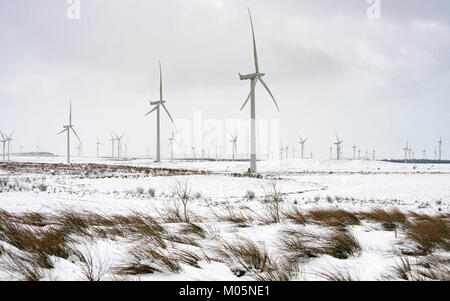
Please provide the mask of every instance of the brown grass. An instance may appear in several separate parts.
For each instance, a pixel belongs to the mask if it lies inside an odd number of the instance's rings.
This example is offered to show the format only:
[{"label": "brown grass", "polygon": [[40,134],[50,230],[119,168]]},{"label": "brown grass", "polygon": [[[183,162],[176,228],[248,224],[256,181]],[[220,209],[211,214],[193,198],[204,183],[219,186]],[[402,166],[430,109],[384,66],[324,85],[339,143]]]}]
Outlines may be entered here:
[{"label": "brown grass", "polygon": [[338,209],[315,209],[307,212],[307,219],[311,221],[316,224],[321,225],[332,227],[344,227],[352,225],[359,225],[360,223],[357,215],[353,213],[344,210]]},{"label": "brown grass", "polygon": [[221,250],[217,251],[222,258],[230,260],[234,263],[238,264],[244,271],[253,272],[255,271],[260,272],[264,272],[268,271],[273,270],[273,265],[271,257],[270,257],[266,248],[263,244],[254,242],[243,238],[236,241],[231,242],[223,241]]},{"label": "brown grass", "polygon": [[400,209],[395,208],[389,211],[379,208],[375,208],[370,211],[366,212],[361,212],[358,214],[361,218],[380,223],[387,223],[406,224],[408,221],[407,216],[399,210]]},{"label": "brown grass", "polygon": [[305,224],[308,222],[307,217],[307,216],[296,207],[294,207],[290,209],[290,210],[283,213],[284,218],[296,224],[304,225]]},{"label": "brown grass", "polygon": [[362,248],[359,242],[353,234],[349,232],[335,231],[334,233],[325,238],[325,242],[321,249],[323,253],[334,257],[340,259],[346,259],[352,256],[358,256],[362,252]]},{"label": "brown grass", "polygon": [[430,217],[424,218],[420,218],[408,225],[406,232],[406,237],[415,244],[416,249],[420,255],[425,255],[429,254],[436,249],[442,249],[446,251],[450,251],[450,229],[448,220],[438,216],[434,218]]}]

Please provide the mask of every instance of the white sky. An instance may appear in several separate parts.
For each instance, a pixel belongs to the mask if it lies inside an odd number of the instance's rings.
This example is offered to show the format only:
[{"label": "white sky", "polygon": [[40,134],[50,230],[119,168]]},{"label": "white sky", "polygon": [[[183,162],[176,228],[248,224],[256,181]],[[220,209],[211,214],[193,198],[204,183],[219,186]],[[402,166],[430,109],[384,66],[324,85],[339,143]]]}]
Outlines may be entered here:
[{"label": "white sky", "polygon": [[[67,122],[69,97],[73,102],[74,123],[83,141],[85,155],[95,155],[97,135],[106,144],[103,151],[110,155],[109,132],[125,133],[130,155],[144,155],[149,147],[153,155],[155,146],[155,116],[143,117],[150,107],[147,100],[159,98],[158,59],[162,60],[164,77],[164,93],[168,108],[175,119],[193,120],[195,111],[201,111],[204,120],[249,119],[249,108],[239,111],[249,91],[249,83],[238,80],[238,72],[245,74],[253,72],[251,35],[246,7],[250,6],[253,14],[261,71],[267,74],[265,78],[280,105],[280,114],[260,85],[257,90],[257,117],[263,119],[280,119],[281,141],[292,146],[296,141],[297,132],[310,137],[307,152],[313,151],[315,157],[328,158],[335,129],[344,141],[344,154],[351,157],[351,146],[356,144],[362,151],[376,149],[378,158],[403,157],[402,149],[408,138],[418,158],[425,147],[431,158],[440,134],[443,139],[443,156],[450,159],[450,2],[446,0],[382,0],[381,20],[369,20],[365,12],[369,6],[365,0],[283,0],[279,1],[207,0],[81,0],[81,20],[69,20],[66,15],[68,4],[63,0],[0,0],[0,129],[7,132],[16,131],[15,151],[21,143],[26,151],[34,151],[33,146],[40,142],[42,151],[65,155],[65,137],[56,135]],[[162,139],[163,153],[168,155],[169,119],[162,114],[163,135]]]}]

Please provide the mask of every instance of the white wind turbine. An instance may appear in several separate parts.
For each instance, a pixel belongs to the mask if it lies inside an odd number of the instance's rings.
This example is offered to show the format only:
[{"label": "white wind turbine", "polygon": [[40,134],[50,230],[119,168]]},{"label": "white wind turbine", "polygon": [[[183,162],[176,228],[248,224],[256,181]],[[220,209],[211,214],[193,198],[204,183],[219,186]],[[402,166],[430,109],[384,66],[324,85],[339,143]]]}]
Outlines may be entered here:
[{"label": "white wind turbine", "polygon": [[237,136],[232,136],[230,135],[232,140],[230,140],[230,143],[232,143],[232,160],[235,161],[235,156],[237,153],[237,142],[238,136],[236,135]]},{"label": "white wind turbine", "polygon": [[114,160],[114,150],[116,138],[111,134],[109,135],[111,135],[111,139],[110,140],[112,144],[112,157]]},{"label": "white wind turbine", "polygon": [[337,145],[336,146],[337,154],[337,160],[340,160],[341,154],[341,150],[343,141],[340,140],[337,134],[336,132],[336,134],[337,142],[333,144]]},{"label": "white wind turbine", "polygon": [[310,138],[303,139],[299,134],[299,143],[301,146],[301,159],[304,159],[304,148],[306,143],[309,139]]},{"label": "white wind turbine", "polygon": [[[59,135],[65,132],[67,132],[67,164],[70,164],[70,131],[72,130],[75,135],[79,141],[81,146],[81,141],[78,135],[74,129],[72,122],[72,110],[71,101],[70,103],[69,122],[69,124],[65,126],[63,126],[64,129],[56,135]],[[38,144],[37,149],[39,149],[39,145]]]},{"label": "white wind turbine", "polygon": [[96,141],[97,151],[97,160],[100,156],[99,153],[99,149],[101,145],[103,145],[99,140],[98,136],[97,138],[97,143]]},{"label": "white wind turbine", "polygon": [[439,161],[443,160],[442,159],[442,138],[441,136],[439,142],[438,140],[439,148]]},{"label": "white wind turbine", "polygon": [[15,140],[13,139],[12,138],[12,137],[14,133],[14,130],[9,136],[5,135],[6,136],[7,148],[7,161],[10,161],[10,156],[11,142]]},{"label": "white wind turbine", "polygon": [[156,162],[161,162],[160,133],[160,107],[162,106],[163,108],[166,112],[172,122],[172,123],[175,127],[174,121],[165,105],[166,101],[164,100],[163,99],[163,89],[162,72],[161,63],[159,63],[160,75],[160,100],[155,102],[150,101],[150,104],[155,107],[144,116],[147,116],[153,112],[156,111],[157,115],[157,145],[156,158]]},{"label": "white wind turbine", "polygon": [[172,129],[172,135],[170,139],[169,137],[169,145],[171,149],[171,161],[174,161],[174,143],[176,143],[176,141],[174,136],[174,132]]},{"label": "white wind turbine", "polygon": [[256,113],[255,92],[255,88],[258,81],[262,84],[269,94],[273,100],[278,111],[279,111],[278,105],[273,95],[267,85],[262,78],[266,74],[260,73],[257,52],[256,42],[253,24],[250,9],[248,9],[250,19],[253,41],[253,51],[255,67],[255,73],[244,75],[239,74],[241,80],[251,80],[251,85],[250,92],[244,104],[241,109],[241,112],[251,98],[251,157],[250,172],[257,173],[256,144]]},{"label": "white wind turbine", "polygon": [[405,163],[409,162],[408,161],[408,155],[409,147],[408,143],[409,144],[407,140],[406,145],[406,146],[407,147],[403,148],[403,150],[405,153]]},{"label": "white wind turbine", "polygon": [[1,137],[2,135],[2,140],[0,141],[2,144],[2,150],[3,148],[2,156],[2,160],[5,161],[5,148],[7,141],[7,140],[2,131],[0,131]]},{"label": "white wind turbine", "polygon": [[356,160],[356,145],[355,145],[351,148],[353,148],[353,160]]},{"label": "white wind turbine", "polygon": [[117,142],[117,151],[118,157],[116,158],[120,159],[121,155],[121,140],[124,138],[125,134],[123,134],[123,135],[119,137],[118,135],[114,134],[116,136],[115,139]]}]

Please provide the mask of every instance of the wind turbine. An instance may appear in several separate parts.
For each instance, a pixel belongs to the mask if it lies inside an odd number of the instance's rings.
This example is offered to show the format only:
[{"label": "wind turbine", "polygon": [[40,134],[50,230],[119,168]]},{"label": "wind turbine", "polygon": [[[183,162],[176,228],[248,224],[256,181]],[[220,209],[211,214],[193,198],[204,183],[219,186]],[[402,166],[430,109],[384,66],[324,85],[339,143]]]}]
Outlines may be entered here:
[{"label": "wind turbine", "polygon": [[1,148],[3,149],[2,156],[2,160],[5,161],[5,146],[7,142],[7,140],[5,136],[4,137],[3,132],[0,131],[1,137],[2,135],[2,140],[0,142],[1,142],[3,147]]},{"label": "wind turbine", "polygon": [[336,134],[337,142],[333,144],[337,145],[336,146],[337,154],[337,160],[340,160],[341,150],[342,144],[344,142],[340,140],[337,134],[336,132]]},{"label": "wind turbine", "polygon": [[112,158],[114,158],[114,148],[116,139],[111,133],[110,136],[111,134],[111,138],[110,140],[112,143]]},{"label": "wind turbine", "polygon": [[286,160],[290,159],[289,158],[289,146],[288,144],[285,148],[286,156]]},{"label": "wind turbine", "polygon": [[[70,131],[72,130],[75,135],[80,143],[81,146],[81,142],[82,143],[78,135],[74,129],[72,122],[72,109],[71,100],[70,103],[69,122],[69,124],[65,126],[63,126],[64,129],[56,135],[59,135],[65,132],[67,132],[67,163],[70,164]],[[39,145],[36,147],[39,148]]]},{"label": "wind turbine", "polygon": [[96,141],[97,151],[97,160],[99,157],[99,149],[100,145],[103,145],[99,140],[98,136],[97,139],[97,143]]},{"label": "wind turbine", "polygon": [[304,159],[304,148],[305,144],[309,139],[310,138],[302,139],[302,138],[299,134],[299,140],[300,140],[299,142],[301,146],[301,159]]},{"label": "wind turbine", "polygon": [[6,136],[7,148],[7,160],[10,161],[10,154],[11,142],[15,140],[13,139],[12,138],[12,137],[14,133],[14,130],[9,136],[5,135]]},{"label": "wind turbine", "polygon": [[358,160],[361,160],[361,150],[359,147],[358,152]]},{"label": "wind turbine", "polygon": [[409,162],[408,161],[408,155],[409,147],[408,143],[409,144],[407,140],[406,145],[406,146],[407,147],[403,148],[403,150],[405,153],[405,163]]},{"label": "wind turbine", "polygon": [[438,140],[439,148],[439,161],[441,161],[442,157],[442,138],[441,136],[439,142]]},{"label": "wind turbine", "polygon": [[332,154],[333,148],[331,145],[329,151],[330,149],[330,160],[332,160]]},{"label": "wind turbine", "polygon": [[174,136],[174,132],[172,129],[172,135],[170,139],[169,137],[169,145],[171,148],[171,161],[174,161],[174,143],[176,143],[176,141]]},{"label": "wind turbine", "polygon": [[117,149],[118,159],[120,159],[121,153],[121,141],[125,135],[124,134],[121,136],[120,137],[115,134],[116,138],[115,136],[115,140],[118,142]]},{"label": "wind turbine", "polygon": [[35,146],[36,150],[36,153],[38,157],[39,158],[40,158],[40,154],[39,156],[40,152],[40,142],[37,142],[39,143]]},{"label": "wind turbine", "polygon": [[424,148],[423,153],[423,160],[426,160],[426,151]]},{"label": "wind turbine", "polygon": [[193,160],[194,161],[196,157],[196,155],[195,146],[192,146]]},{"label": "wind turbine", "polygon": [[375,156],[376,152],[374,149],[373,152],[372,160],[375,161]]},{"label": "wind turbine", "polygon": [[353,148],[353,160],[356,160],[356,145],[355,145],[351,148]]},{"label": "wind turbine", "polygon": [[166,101],[163,100],[163,90],[162,71],[161,64],[159,61],[160,77],[160,100],[155,102],[150,101],[150,105],[155,106],[153,109],[148,112],[145,116],[147,116],[153,112],[156,111],[157,115],[157,145],[156,158],[156,162],[161,162],[160,139],[160,107],[162,106],[163,108],[166,112],[172,122],[173,125],[175,126],[173,119],[170,114],[166,106],[165,105]]},{"label": "wind turbine", "polygon": [[230,143],[232,143],[232,158],[234,162],[235,160],[235,156],[237,152],[237,141],[238,137],[237,135],[235,136],[230,135],[232,140],[230,140]]},{"label": "wind turbine", "polygon": [[283,160],[283,153],[285,149],[281,143],[280,146],[280,152],[281,160]]},{"label": "wind turbine", "polygon": [[266,74],[260,73],[257,52],[256,42],[253,24],[250,9],[248,9],[252,33],[253,41],[253,51],[255,67],[255,73],[244,75],[239,74],[241,80],[251,80],[250,92],[244,104],[241,109],[241,112],[251,98],[251,157],[250,172],[257,173],[256,144],[256,111],[255,88],[258,81],[260,81],[271,97],[278,111],[279,111],[278,105],[272,93],[262,78]]}]

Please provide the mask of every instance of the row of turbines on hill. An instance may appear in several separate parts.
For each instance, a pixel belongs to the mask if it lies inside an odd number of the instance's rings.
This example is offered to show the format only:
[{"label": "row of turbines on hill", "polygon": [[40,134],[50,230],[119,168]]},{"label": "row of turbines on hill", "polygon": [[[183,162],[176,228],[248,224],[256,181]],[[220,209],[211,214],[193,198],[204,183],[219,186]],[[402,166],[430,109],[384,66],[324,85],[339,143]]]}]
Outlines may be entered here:
[{"label": "row of turbines on hill", "polygon": [[[262,78],[266,75],[260,71],[256,43],[255,32],[252,17],[249,8],[248,10],[252,35],[253,49],[253,56],[255,68],[255,72],[250,74],[245,75],[239,74],[240,80],[250,80],[250,91],[241,109],[241,112],[250,101],[250,116],[251,120],[250,133],[250,153],[245,156],[241,153],[241,158],[250,158],[250,166],[249,171],[253,172],[257,172],[256,125],[256,104],[255,89],[258,82],[261,83],[273,101],[276,108],[279,112],[279,106],[267,84]],[[160,87],[159,92],[159,100],[155,101],[149,101],[152,108],[145,116],[147,116],[154,112],[156,113],[156,162],[161,162],[161,137],[160,132],[161,108],[165,111],[172,123],[172,135],[169,141],[171,160],[174,160],[174,144],[176,143],[173,129],[177,130],[173,119],[166,105],[167,101],[163,97],[163,80],[161,63],[159,63]],[[81,156],[82,146],[81,140],[76,131],[72,122],[72,105],[70,101],[69,120],[68,125],[63,125],[63,130],[58,133],[58,135],[66,133],[67,137],[67,163],[71,164],[70,141],[71,132],[75,135],[79,143],[77,147],[79,157]],[[112,153],[112,158],[122,158],[124,152],[126,157],[128,152],[127,148],[127,144],[123,142],[124,135],[120,136],[111,133]],[[3,159],[5,162],[5,144],[7,147],[7,157],[9,162],[10,149],[13,133],[8,136],[2,132],[1,134],[3,147]],[[336,152],[335,160],[341,160],[343,157],[343,142],[336,133],[337,141],[334,143]],[[232,136],[230,142],[232,145],[232,160],[238,159],[237,146],[238,136]],[[305,145],[308,140],[299,136],[299,142],[301,149],[299,158],[305,159]],[[280,146],[280,156],[282,160],[289,158],[289,146]],[[405,161],[411,160],[414,156],[411,149],[407,144],[405,151]],[[356,156],[356,146],[353,146],[353,159],[362,159],[361,154],[361,150],[358,150],[358,156]],[[102,144],[97,137],[97,157],[100,158],[100,147]],[[202,160],[209,156],[209,152],[202,148]],[[196,160],[196,148],[192,145],[192,159]],[[441,161],[442,139],[439,140],[439,159]],[[267,152],[267,158],[273,159],[273,152]],[[296,148],[292,147],[292,158],[295,158]],[[330,159],[333,159],[333,146],[330,149]],[[216,146],[216,160],[219,159],[218,147]],[[369,159],[369,153],[367,150],[364,159]],[[372,159],[375,160],[375,149],[372,153]],[[185,149],[185,158],[188,158],[187,149]],[[312,159],[313,155],[311,151],[308,157]],[[39,143],[36,148],[38,154],[39,152]],[[114,152],[117,145],[117,153]]]}]

